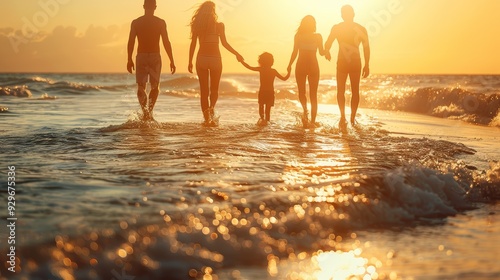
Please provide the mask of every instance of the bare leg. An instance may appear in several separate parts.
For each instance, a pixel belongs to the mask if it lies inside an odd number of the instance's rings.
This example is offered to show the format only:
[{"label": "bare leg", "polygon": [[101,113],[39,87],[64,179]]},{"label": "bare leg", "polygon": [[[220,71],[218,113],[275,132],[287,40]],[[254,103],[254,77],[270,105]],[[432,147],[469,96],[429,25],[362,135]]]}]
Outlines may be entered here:
[{"label": "bare leg", "polygon": [[265,111],[266,111],[265,117],[266,115],[266,121],[268,122],[270,121],[271,107],[270,105],[265,105],[266,107]]},{"label": "bare leg", "polygon": [[149,94],[149,103],[148,110],[151,118],[152,118],[153,110],[157,100],[159,93],[159,84],[157,83],[153,84],[151,84],[151,90]]},{"label": "bare leg", "polygon": [[348,74],[337,70],[337,100],[341,115],[341,122],[346,120],[345,119],[345,95],[346,83]]},{"label": "bare leg", "polygon": [[220,68],[215,68],[210,70],[210,106],[209,106],[213,114],[213,111],[217,103],[219,94],[219,86],[222,73],[222,67]]},{"label": "bare leg", "polygon": [[306,113],[308,112],[307,105],[306,86],[306,82],[307,76],[296,71],[296,81],[298,86],[299,96],[299,100],[303,108],[304,113]]},{"label": "bare leg", "polygon": [[138,98],[139,103],[143,112],[143,117],[146,117],[148,114],[148,107],[147,109],[148,98],[145,91],[146,89],[146,85],[144,84],[138,84],[137,96]]},{"label": "bare leg", "polygon": [[298,86],[299,96],[299,100],[301,104],[303,109],[303,113],[302,120],[304,126],[307,126],[308,122],[308,110],[307,106],[306,85],[306,80],[307,76],[299,71],[298,70],[299,67],[296,67],[295,76],[296,74],[296,81]]},{"label": "bare leg", "polygon": [[264,120],[265,118],[265,105],[263,104],[259,104],[259,111],[260,119]]},{"label": "bare leg", "polygon": [[316,123],[317,112],[318,110],[317,93],[319,82],[319,74],[317,77],[316,75],[312,76],[310,75],[308,79],[309,83],[310,94],[311,104],[311,123],[314,124]]},{"label": "bare leg", "polygon": [[206,69],[202,69],[197,67],[197,74],[199,79],[200,89],[200,99],[202,112],[204,117],[205,121],[208,121],[210,117],[209,114],[209,71]]},{"label": "bare leg", "polygon": [[360,95],[359,91],[360,87],[360,81],[361,73],[359,72],[355,72],[357,73],[352,73],[348,76],[350,76],[352,95],[351,104],[351,116],[350,120],[353,125],[355,124],[355,120],[360,99]]}]

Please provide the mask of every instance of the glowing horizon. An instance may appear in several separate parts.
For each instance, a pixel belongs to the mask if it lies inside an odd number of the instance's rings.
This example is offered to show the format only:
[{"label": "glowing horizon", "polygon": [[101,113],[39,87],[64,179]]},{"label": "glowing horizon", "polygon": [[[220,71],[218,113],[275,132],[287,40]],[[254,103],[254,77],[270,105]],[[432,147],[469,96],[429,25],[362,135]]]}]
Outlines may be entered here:
[{"label": "glowing horizon", "polygon": [[[447,0],[436,2],[429,0],[416,1],[404,0],[346,0],[338,1],[318,0],[313,2],[302,0],[252,0],[217,0],[219,18],[225,23],[229,43],[241,53],[249,64],[256,64],[257,56],[265,50],[275,55],[275,69],[284,73],[292,49],[294,33],[302,17],[308,14],[315,16],[319,33],[326,39],[332,26],[341,21],[340,6],[351,3],[356,12],[355,20],[366,27],[369,31],[372,51],[371,69],[373,74],[499,74],[500,56],[495,55],[500,46],[500,37],[491,35],[493,27],[500,26],[500,19],[495,15],[500,8],[500,2],[485,1]],[[126,60],[126,43],[131,21],[143,14],[141,0],[112,1],[38,0],[2,2],[2,24],[0,28],[0,51],[1,55],[0,72],[57,72],[61,73],[94,72],[125,73]],[[187,73],[189,30],[188,24],[195,6],[203,1],[188,0],[176,4],[159,2],[156,15],[166,20],[176,63],[179,73]],[[249,73],[226,51],[222,49],[225,73]],[[329,62],[319,56],[322,75],[335,73],[335,59]],[[332,49],[332,56],[336,57],[337,43]],[[163,60],[169,60],[162,49]],[[167,73],[165,66],[162,72]]]}]

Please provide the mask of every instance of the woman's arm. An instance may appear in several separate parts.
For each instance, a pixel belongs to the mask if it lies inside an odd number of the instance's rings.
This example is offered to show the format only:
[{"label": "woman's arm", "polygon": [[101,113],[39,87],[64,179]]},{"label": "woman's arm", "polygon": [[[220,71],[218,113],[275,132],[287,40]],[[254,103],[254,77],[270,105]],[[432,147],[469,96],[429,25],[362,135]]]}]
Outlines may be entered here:
[{"label": "woman's arm", "polygon": [[326,56],[326,52],[323,45],[323,39],[321,35],[322,34],[316,34],[318,35],[317,38],[317,42],[319,53],[322,56]]},{"label": "woman's arm", "polygon": [[230,52],[235,55],[238,61],[241,62],[244,60],[242,56],[227,42],[227,40],[225,32],[225,27],[223,23],[219,23],[218,26],[218,31],[221,41],[222,45]]},{"label": "woman's arm", "polygon": [[298,35],[296,35],[294,39],[294,45],[290,60],[289,64],[287,68],[288,72],[292,71],[291,70],[292,65],[297,57],[298,53]]},{"label": "woman's arm", "polygon": [[192,36],[189,53],[189,60],[188,71],[191,73],[193,73],[193,63],[192,63],[194,55],[195,49],[196,49],[197,41],[198,36],[194,34]]},{"label": "woman's arm", "polygon": [[287,75],[283,76],[276,70],[275,71],[275,76],[280,79],[284,81],[288,80],[290,76],[291,72],[289,71],[288,70]]},{"label": "woman's arm", "polygon": [[325,43],[324,51],[325,53],[325,57],[329,62],[331,59],[331,57],[330,50],[334,41],[336,40],[337,34],[336,30],[336,26],[333,26],[330,33],[328,38],[326,42]]}]

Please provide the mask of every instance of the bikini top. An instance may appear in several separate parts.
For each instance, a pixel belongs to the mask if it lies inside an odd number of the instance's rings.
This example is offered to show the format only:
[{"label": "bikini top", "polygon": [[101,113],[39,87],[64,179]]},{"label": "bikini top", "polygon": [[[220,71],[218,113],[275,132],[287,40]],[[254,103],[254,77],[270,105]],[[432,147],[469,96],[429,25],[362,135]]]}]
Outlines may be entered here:
[{"label": "bikini top", "polygon": [[298,48],[299,50],[312,51],[316,51],[318,48],[317,43],[315,39],[317,38],[313,37],[305,37],[307,38],[302,37],[298,42]]},{"label": "bikini top", "polygon": [[308,43],[303,42],[301,44],[300,42],[298,46],[299,50],[314,51],[318,50],[317,49],[317,48],[316,44],[307,42]]},{"label": "bikini top", "polygon": [[219,35],[217,31],[217,24],[212,27],[211,29],[210,27],[206,29],[206,33],[200,36],[199,35],[200,43],[219,44]]}]

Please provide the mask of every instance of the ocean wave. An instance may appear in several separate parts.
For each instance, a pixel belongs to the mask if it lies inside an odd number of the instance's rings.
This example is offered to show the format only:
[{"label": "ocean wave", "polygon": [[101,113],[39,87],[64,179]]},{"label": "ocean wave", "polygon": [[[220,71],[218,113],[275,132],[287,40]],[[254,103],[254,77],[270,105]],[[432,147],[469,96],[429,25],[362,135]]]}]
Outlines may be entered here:
[{"label": "ocean wave", "polygon": [[487,125],[496,125],[495,119],[498,117],[500,105],[500,93],[487,94],[481,93],[475,93],[459,88],[420,88],[416,90],[410,90],[406,92],[385,92],[374,95],[367,94],[361,105],[370,108],[411,112],[443,118],[457,119],[476,124]]},{"label": "ocean wave", "polygon": [[[62,95],[67,94],[85,94],[87,93],[104,91],[117,92],[122,91],[130,87],[130,85],[120,84],[115,85],[99,84],[94,84],[83,82],[76,82],[64,80],[65,76],[59,77],[59,75],[53,75],[55,78],[47,78],[39,76],[23,77],[2,77],[0,80],[0,85],[4,87],[4,91],[8,91],[12,91],[16,89],[25,89],[34,92],[44,94],[46,93],[51,95],[56,94]],[[2,89],[0,86],[0,95],[7,95],[4,93],[2,94]],[[75,80],[79,80],[77,78],[68,76]],[[27,95],[21,97],[32,97]]]},{"label": "ocean wave", "polygon": [[7,96],[20,97],[27,98],[32,97],[32,93],[28,88],[27,86],[20,86],[11,88],[7,87],[3,87],[5,88],[0,87],[0,96]]},{"label": "ocean wave", "polygon": [[[51,241],[22,246],[18,252],[29,265],[17,274],[19,278],[92,279],[108,279],[125,274],[140,279],[178,279],[201,278],[207,273],[216,275],[222,269],[256,267],[266,269],[270,257],[282,260],[296,260],[325,248],[335,248],[362,231],[407,229],[422,225],[428,226],[445,223],[446,218],[475,207],[475,203],[498,199],[500,179],[500,164],[492,162],[489,170],[479,171],[460,160],[456,156],[475,154],[474,150],[462,144],[441,140],[395,137],[375,127],[359,127],[342,136],[333,128],[325,126],[310,134],[289,125],[277,126],[265,133],[245,125],[234,125],[207,130],[198,124],[143,122],[135,121],[99,129],[54,130],[50,128],[43,129],[28,137],[9,136],[10,146],[2,148],[20,153],[27,145],[29,154],[60,155],[60,171],[67,170],[72,183],[78,179],[115,182],[121,186],[135,186],[124,192],[94,189],[89,197],[67,209],[56,204],[32,206],[40,213],[58,213],[61,222],[66,212],[74,220],[82,217],[73,213],[91,213],[80,222],[91,224],[86,232],[67,232],[51,235]],[[82,188],[60,180],[59,185],[49,182],[30,189],[29,182],[24,182],[24,191],[41,193],[33,198],[38,201],[53,187],[60,197],[64,191],[81,194]],[[104,219],[115,221],[98,226],[96,222]],[[219,173],[212,180],[207,174]]]},{"label": "ocean wave", "polygon": [[[447,118],[461,120],[475,124],[495,126],[500,127],[500,95],[497,88],[491,86],[496,83],[498,77],[438,77],[430,76],[425,79],[411,76],[381,76],[373,79],[363,85],[361,103],[362,107],[369,108],[417,113],[442,118]],[[55,96],[68,94],[73,95],[106,92],[118,93],[123,92],[136,92],[136,85],[131,80],[129,76],[119,74],[65,75],[24,75],[6,74],[0,77],[0,96],[8,95],[22,97],[32,97],[31,93]],[[219,93],[222,97],[247,98],[256,99],[259,85],[258,75],[227,75],[222,78],[219,88]],[[162,94],[186,98],[199,98],[199,87],[198,78],[192,75],[179,75],[162,79],[160,86]],[[330,80],[324,80],[320,85],[318,98],[321,103],[336,104],[336,84]],[[294,82],[280,83],[276,85],[276,99],[299,100]],[[468,87],[449,87],[453,83],[461,83]],[[439,83],[444,83],[443,87],[439,87]],[[422,85],[432,85],[426,87]]]},{"label": "ocean wave", "polygon": [[175,78],[171,80],[163,81],[160,84],[160,88],[167,88],[170,90],[175,90],[177,91],[189,89],[199,89],[199,86],[198,79],[194,77],[190,76],[184,76],[179,78]]},{"label": "ocean wave", "polygon": [[[487,94],[483,93],[475,93],[459,88],[420,88],[415,90],[411,89],[382,92],[370,92],[364,95],[360,102],[360,106],[366,108],[396,111],[402,111],[443,118],[455,119],[464,121],[475,124],[494,126],[500,127],[500,93],[494,93]],[[258,96],[257,91],[242,90],[240,86],[227,81],[221,83],[220,96],[227,97],[256,99]],[[192,88],[179,89],[175,90],[166,90],[162,92],[168,95],[180,97],[188,97],[192,98],[199,97],[199,89],[197,84],[193,84],[195,80],[190,79]],[[283,99],[298,100],[298,95],[294,89],[277,89],[275,95],[276,99]],[[325,89],[321,96],[321,103],[327,103],[336,104],[336,93]]]},{"label": "ocean wave", "polygon": [[0,77],[0,85],[5,86],[24,86],[32,84],[35,84],[50,85],[55,83],[55,81],[51,79],[38,76],[28,77],[12,77],[9,76],[5,77]]},{"label": "ocean wave", "polygon": [[474,174],[473,178],[474,176],[472,187],[467,194],[470,199],[476,201],[484,201],[488,202],[492,200],[500,200],[500,162],[490,162],[490,168],[484,172]]},{"label": "ocean wave", "polygon": [[237,199],[222,188],[215,188],[206,192],[191,188],[184,188],[184,192],[178,196],[157,200],[166,203],[196,199],[197,205],[175,212],[162,210],[156,215],[157,223],[144,224],[132,219],[120,222],[118,227],[92,231],[80,236],[56,235],[52,242],[40,245],[35,248],[23,247],[20,253],[29,257],[30,261],[37,264],[25,267],[19,276],[60,277],[71,275],[77,279],[112,279],[119,270],[119,275],[128,275],[140,279],[165,279],[165,274],[171,279],[200,278],[208,272],[216,276],[219,270],[234,267],[267,267],[270,255],[279,260],[293,260],[303,256],[310,256],[320,248],[334,248],[342,244],[342,240],[352,238],[359,229],[394,229],[422,224],[431,225],[464,209],[471,209],[471,205],[464,196],[464,190],[451,175],[416,165],[408,165],[384,173],[379,176],[354,182],[327,183],[311,188],[290,187],[286,189],[279,188],[267,195]]}]

